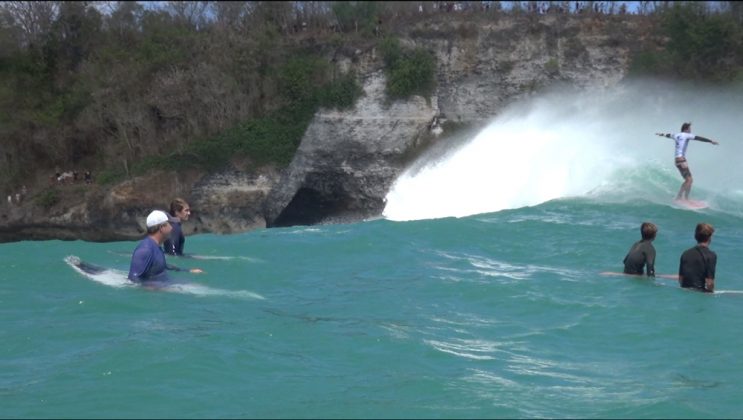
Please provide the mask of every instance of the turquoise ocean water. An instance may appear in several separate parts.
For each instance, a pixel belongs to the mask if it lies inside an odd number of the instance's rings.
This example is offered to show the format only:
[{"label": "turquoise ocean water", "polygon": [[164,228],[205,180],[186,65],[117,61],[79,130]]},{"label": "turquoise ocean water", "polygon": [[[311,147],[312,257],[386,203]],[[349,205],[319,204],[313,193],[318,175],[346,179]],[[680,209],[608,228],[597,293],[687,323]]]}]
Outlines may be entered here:
[{"label": "turquoise ocean water", "polygon": [[188,238],[187,249],[206,255],[245,256],[251,259],[174,261],[184,267],[201,267],[206,274],[179,276],[209,288],[180,293],[113,287],[91,281],[69,268],[62,259],[71,254],[101,265],[126,270],[129,259],[108,252],[129,252],[135,243],[27,242],[0,245],[0,310],[3,319],[0,338],[0,416],[5,417],[656,417],[738,417],[740,412],[743,294],[707,295],[681,290],[671,281],[599,276],[601,270],[621,270],[621,261],[646,218],[660,225],[657,272],[674,273],[680,253],[693,243],[693,225],[702,219],[717,226],[712,248],[718,253],[718,290],[743,290],[743,229],[740,217],[714,211],[694,212],[645,203],[612,205],[568,198],[529,208],[466,217],[403,222],[380,220],[357,224],[265,230],[230,236],[201,235]]},{"label": "turquoise ocean water", "polygon": [[[163,292],[120,286],[114,272],[96,283],[65,264],[67,255],[126,272],[135,242],[98,243],[49,241],[0,244],[0,417],[332,417],[482,417],[721,418],[741,417],[743,293],[704,294],[681,290],[674,281],[600,276],[599,271],[622,271],[622,260],[646,219],[659,225],[657,273],[676,273],[681,252],[694,244],[693,227],[702,220],[716,226],[712,247],[718,254],[717,289],[743,292],[743,194],[740,189],[739,148],[730,136],[718,149],[694,143],[689,155],[697,181],[693,195],[710,203],[710,209],[689,212],[671,205],[680,180],[672,165],[672,145],[630,134],[626,149],[615,148],[627,134],[585,137],[592,132],[619,133],[615,127],[574,120],[573,126],[552,124],[544,113],[530,113],[521,120],[524,141],[508,149],[496,133],[403,177],[390,194],[385,218],[352,224],[260,230],[243,234],[190,236],[186,252],[235,259],[171,260],[176,266],[205,269],[204,275],[176,274],[181,280],[198,284]],[[677,125],[671,118],[641,127],[643,134]],[[480,171],[478,180],[457,167],[459,158]],[[495,122],[493,130],[514,130],[508,121]],[[552,139],[538,147],[527,146],[533,137]],[[496,145],[486,164],[476,158]],[[474,183],[479,194],[460,194]]]}]

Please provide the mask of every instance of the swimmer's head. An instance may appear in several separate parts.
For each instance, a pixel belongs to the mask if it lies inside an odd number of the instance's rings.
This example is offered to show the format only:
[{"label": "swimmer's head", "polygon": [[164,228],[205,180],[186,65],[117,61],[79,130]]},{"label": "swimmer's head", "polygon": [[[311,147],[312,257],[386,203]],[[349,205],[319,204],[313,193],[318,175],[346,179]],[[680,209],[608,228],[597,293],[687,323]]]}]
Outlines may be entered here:
[{"label": "swimmer's head", "polygon": [[695,238],[698,243],[708,242],[711,238],[715,230],[713,226],[709,224],[705,223],[700,223],[696,226],[695,233]]},{"label": "swimmer's head", "polygon": [[655,239],[658,230],[657,226],[652,223],[648,222],[644,222],[641,226],[641,231],[642,239],[647,240],[651,240]]}]

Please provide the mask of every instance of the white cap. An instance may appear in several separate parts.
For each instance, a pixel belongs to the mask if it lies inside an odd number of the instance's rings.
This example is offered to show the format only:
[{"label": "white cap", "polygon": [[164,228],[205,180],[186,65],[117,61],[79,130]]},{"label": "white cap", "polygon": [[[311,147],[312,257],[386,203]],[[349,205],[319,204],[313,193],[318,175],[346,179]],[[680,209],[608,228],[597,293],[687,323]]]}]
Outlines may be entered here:
[{"label": "white cap", "polygon": [[172,218],[167,215],[164,211],[158,210],[154,210],[148,215],[146,220],[146,224],[148,228],[156,226],[173,220]]}]

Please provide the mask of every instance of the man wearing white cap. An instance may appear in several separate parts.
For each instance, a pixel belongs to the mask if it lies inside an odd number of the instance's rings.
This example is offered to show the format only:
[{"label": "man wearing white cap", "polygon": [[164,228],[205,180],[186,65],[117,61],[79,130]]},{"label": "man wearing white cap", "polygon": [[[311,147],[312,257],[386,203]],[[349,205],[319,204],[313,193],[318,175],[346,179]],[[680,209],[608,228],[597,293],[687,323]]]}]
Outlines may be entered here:
[{"label": "man wearing white cap", "polygon": [[[181,270],[175,267],[167,265],[161,245],[169,236],[172,229],[169,223],[171,219],[165,212],[158,210],[154,210],[148,216],[146,220],[147,232],[148,236],[143,239],[134,250],[130,267],[128,278],[133,281],[137,282],[154,281],[167,281],[168,277],[165,269]],[[198,273],[203,272],[197,269],[193,269],[189,272]]]}]

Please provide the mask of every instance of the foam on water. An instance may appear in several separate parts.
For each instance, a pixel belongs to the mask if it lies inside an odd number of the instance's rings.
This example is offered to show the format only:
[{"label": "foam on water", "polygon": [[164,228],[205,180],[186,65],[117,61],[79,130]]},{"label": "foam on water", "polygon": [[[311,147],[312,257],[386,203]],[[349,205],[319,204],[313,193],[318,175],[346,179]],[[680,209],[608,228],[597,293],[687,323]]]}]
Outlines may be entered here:
[{"label": "foam on water", "polygon": [[[265,297],[253,292],[245,290],[238,290],[236,291],[214,288],[194,283],[173,283],[157,289],[165,291],[194,295],[199,296],[218,296],[242,299],[250,299],[265,300]],[[76,271],[85,277],[98,283],[117,288],[130,287],[138,286],[127,278],[128,274],[121,270],[107,268],[101,272],[92,274],[82,270],[79,266],[81,260],[76,256],[68,256],[63,260]]]}]

